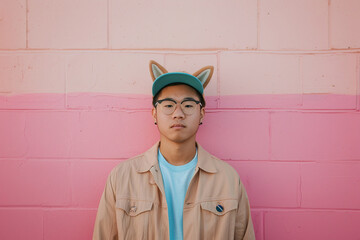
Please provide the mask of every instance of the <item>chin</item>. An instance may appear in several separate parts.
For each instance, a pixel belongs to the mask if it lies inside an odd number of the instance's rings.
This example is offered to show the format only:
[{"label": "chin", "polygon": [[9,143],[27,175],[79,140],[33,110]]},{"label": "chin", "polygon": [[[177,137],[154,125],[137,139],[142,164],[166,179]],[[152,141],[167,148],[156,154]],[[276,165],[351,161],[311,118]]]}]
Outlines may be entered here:
[{"label": "chin", "polygon": [[181,144],[182,143],[186,143],[184,142],[191,141],[193,138],[195,141],[195,136],[197,135],[192,135],[190,136],[172,136],[168,138],[170,141]]},{"label": "chin", "polygon": [[[195,141],[196,133],[198,131],[192,131],[188,132],[184,131],[173,131],[175,132],[169,131],[163,131],[160,129],[159,128],[161,137],[162,138],[165,140],[180,144],[188,141],[192,139],[194,139]],[[189,130],[191,129],[186,129]]]}]

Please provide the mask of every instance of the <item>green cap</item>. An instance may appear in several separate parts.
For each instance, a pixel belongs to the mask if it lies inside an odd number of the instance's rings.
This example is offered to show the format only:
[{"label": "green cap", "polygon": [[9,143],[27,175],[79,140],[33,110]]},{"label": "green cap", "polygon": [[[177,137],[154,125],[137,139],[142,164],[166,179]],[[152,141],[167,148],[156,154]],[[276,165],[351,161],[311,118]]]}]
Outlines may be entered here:
[{"label": "green cap", "polygon": [[154,80],[152,87],[152,93],[154,97],[160,90],[169,85],[173,83],[182,83],[188,85],[193,88],[201,94],[203,94],[203,90],[204,90],[203,86],[200,80],[196,77],[190,74],[182,72],[169,72],[171,73],[166,73],[161,75]]}]

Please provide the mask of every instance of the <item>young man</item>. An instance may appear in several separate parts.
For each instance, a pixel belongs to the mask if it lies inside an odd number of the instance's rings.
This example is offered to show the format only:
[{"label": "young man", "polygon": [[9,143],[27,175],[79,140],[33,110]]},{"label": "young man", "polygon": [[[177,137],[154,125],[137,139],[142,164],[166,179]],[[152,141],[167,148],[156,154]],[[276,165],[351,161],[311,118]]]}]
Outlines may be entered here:
[{"label": "young man", "polygon": [[245,189],[236,172],[230,165],[206,152],[196,141],[196,133],[203,120],[205,114],[203,92],[212,75],[213,66],[202,68],[193,75],[180,72],[167,73],[166,69],[154,61],[150,61],[150,71],[154,81],[152,89],[153,95],[153,104],[152,115],[160,133],[160,141],[146,152],[140,155],[123,162],[113,169],[108,178],[99,206],[94,229],[93,239],[99,240],[120,239],[152,239],[156,240],[169,239],[173,240],[184,239],[194,240],[199,239],[238,239],[251,240],[255,239],[248,199]]}]

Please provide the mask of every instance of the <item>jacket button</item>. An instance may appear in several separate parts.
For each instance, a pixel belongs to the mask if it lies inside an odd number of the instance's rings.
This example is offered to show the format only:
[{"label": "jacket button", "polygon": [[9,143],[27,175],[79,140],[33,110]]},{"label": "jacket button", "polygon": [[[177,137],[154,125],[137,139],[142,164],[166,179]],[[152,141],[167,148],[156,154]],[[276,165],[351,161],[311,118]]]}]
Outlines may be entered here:
[{"label": "jacket button", "polygon": [[130,212],[136,212],[137,208],[136,206],[132,206],[130,209]]},{"label": "jacket button", "polygon": [[216,206],[216,210],[219,212],[223,212],[224,208],[223,206],[219,204],[219,205]]}]

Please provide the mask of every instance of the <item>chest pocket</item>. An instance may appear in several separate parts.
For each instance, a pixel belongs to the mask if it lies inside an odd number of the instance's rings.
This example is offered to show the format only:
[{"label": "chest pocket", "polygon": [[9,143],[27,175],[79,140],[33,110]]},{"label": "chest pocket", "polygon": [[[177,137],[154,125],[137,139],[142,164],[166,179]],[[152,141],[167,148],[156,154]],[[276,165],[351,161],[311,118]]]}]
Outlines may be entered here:
[{"label": "chest pocket", "polygon": [[222,200],[218,201],[206,201],[201,203],[201,207],[203,211],[204,210],[209,211],[209,212],[219,216],[225,215],[227,213],[233,210],[237,209],[238,205],[238,201],[236,200]]},{"label": "chest pocket", "polygon": [[135,239],[148,239],[149,232],[150,228],[152,210],[153,206],[153,202],[149,201],[144,201],[128,199],[116,199],[116,215],[117,221],[118,239],[130,240]]},{"label": "chest pocket", "polygon": [[234,239],[233,234],[235,230],[236,212],[237,207],[238,208],[238,200],[220,200],[218,201],[206,201],[201,203],[200,206],[201,223],[200,224],[200,239]]},{"label": "chest pocket", "polygon": [[117,199],[116,202],[116,208],[122,210],[129,216],[130,216],[134,217],[151,210],[153,206],[153,203],[149,201],[145,201],[126,199]]}]

